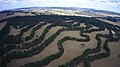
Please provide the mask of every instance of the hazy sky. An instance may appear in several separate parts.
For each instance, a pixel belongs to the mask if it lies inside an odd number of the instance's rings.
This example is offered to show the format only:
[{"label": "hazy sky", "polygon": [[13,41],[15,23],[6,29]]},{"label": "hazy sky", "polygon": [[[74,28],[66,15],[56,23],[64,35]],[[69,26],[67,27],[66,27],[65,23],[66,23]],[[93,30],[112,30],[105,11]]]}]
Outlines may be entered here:
[{"label": "hazy sky", "polygon": [[36,6],[43,7],[77,7],[88,8],[92,8],[96,9],[105,10],[111,11],[118,12],[120,13],[120,0],[0,0],[0,12],[2,10],[11,9],[25,7],[32,7]]}]

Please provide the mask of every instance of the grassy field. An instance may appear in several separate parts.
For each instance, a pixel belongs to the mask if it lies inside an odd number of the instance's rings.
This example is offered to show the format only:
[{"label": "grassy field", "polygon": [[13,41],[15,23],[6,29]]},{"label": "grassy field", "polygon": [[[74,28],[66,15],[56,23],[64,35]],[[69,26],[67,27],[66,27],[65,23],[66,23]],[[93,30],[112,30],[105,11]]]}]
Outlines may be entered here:
[{"label": "grassy field", "polygon": [[[26,64],[30,65],[29,64],[33,65],[36,64],[36,61],[41,61],[41,60],[47,63],[47,62],[49,63],[42,66],[43,67],[57,67],[60,65],[65,64],[69,62],[71,66],[69,67],[74,67],[71,65],[75,65],[76,62],[77,66],[78,67],[84,67],[86,66],[85,62],[87,57],[102,53],[106,53],[107,51],[104,49],[103,48],[105,41],[114,38],[118,38],[119,40],[116,42],[108,42],[108,47],[110,50],[110,56],[108,56],[105,58],[96,59],[93,61],[87,61],[90,63],[91,67],[119,67],[120,65],[120,56],[119,58],[120,52],[120,40],[119,36],[120,35],[115,34],[118,32],[118,34],[120,33],[119,29],[116,29],[120,27],[116,23],[97,21],[96,20],[98,19],[96,19],[77,16],[64,16],[50,15],[46,16],[42,15],[36,15],[35,17],[33,20],[37,21],[32,23],[36,23],[35,25],[31,27],[25,32],[23,32],[23,35],[19,34],[23,29],[32,24],[30,23],[27,24],[21,28],[15,29],[13,25],[12,26],[12,22],[8,25],[10,28],[9,32],[5,32],[7,31],[6,27],[7,28],[5,24],[6,24],[8,20],[5,22],[0,23],[0,38],[1,36],[0,43],[0,50],[4,49],[3,54],[1,50],[0,59],[0,65],[5,62],[2,62],[3,59],[5,61],[6,65],[6,67],[20,67],[25,65]],[[91,51],[94,47],[94,49],[98,46],[98,42],[102,43],[101,44],[99,49],[101,50],[101,51],[90,53],[88,52],[80,63],[77,63],[77,61],[73,63],[71,61],[75,58],[79,56],[83,56],[85,51],[88,49],[92,49],[88,51]],[[16,16],[20,16],[21,17],[19,18],[25,22],[27,22],[24,18],[22,19],[21,16],[27,16],[27,18],[34,17],[34,15],[32,14],[30,14],[16,13],[16,15],[11,15],[3,18],[1,19],[11,18]],[[55,59],[54,60],[51,56],[52,54],[54,57],[63,49],[64,49],[62,54],[58,57]],[[35,31],[35,33],[33,33],[34,36],[26,41],[24,40],[27,36],[30,37],[30,34],[33,32],[31,31]],[[58,44],[60,43],[58,42],[68,36],[70,37],[67,39],[64,41],[64,40],[61,42],[62,46]],[[18,47],[11,48],[11,46],[6,47],[6,45],[13,45]],[[55,11],[54,13],[56,14],[57,13],[67,15],[63,13]],[[43,23],[47,23],[39,28],[38,26]],[[2,60],[2,57],[8,58],[9,60],[9,62],[8,63],[6,59],[3,58]],[[95,21],[96,22],[86,22],[90,20],[90,19],[94,19],[91,21]],[[52,60],[46,59],[45,58],[50,56],[51,58]],[[5,56],[9,55],[10,53],[10,58]],[[39,18],[41,20],[35,19],[35,18]],[[59,21],[55,20],[59,18]],[[112,26],[110,28],[110,24],[114,26]],[[118,27],[114,27],[116,24]],[[98,37],[98,41],[97,39],[97,35],[99,35]],[[16,57],[11,57],[15,55]],[[13,36],[13,39],[10,37]],[[18,50],[18,55],[17,56],[17,52]],[[99,34],[101,34],[101,38],[100,36]],[[75,38],[72,39],[72,36],[73,37]],[[81,39],[80,41],[77,39]],[[19,52],[20,50],[21,52],[20,54]],[[5,27],[5,28],[4,30],[3,27]],[[67,12],[68,14],[70,13],[68,12]],[[2,36],[3,34],[4,36],[4,37]],[[71,38],[71,39],[72,40],[68,39]],[[101,40],[101,41],[99,40],[100,38]],[[20,47],[17,46],[20,45]],[[45,60],[45,61],[43,60],[44,58]],[[79,19],[80,21],[77,20]],[[87,28],[88,26],[88,30]],[[19,42],[20,40],[20,44]]]}]

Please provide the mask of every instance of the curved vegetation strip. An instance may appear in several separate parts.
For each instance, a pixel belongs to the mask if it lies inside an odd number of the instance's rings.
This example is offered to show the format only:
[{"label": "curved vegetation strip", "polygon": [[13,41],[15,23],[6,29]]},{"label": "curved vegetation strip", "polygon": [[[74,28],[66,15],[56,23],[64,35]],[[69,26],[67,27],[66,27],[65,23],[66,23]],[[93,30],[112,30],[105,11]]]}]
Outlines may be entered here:
[{"label": "curved vegetation strip", "polygon": [[[66,31],[80,31],[80,36],[84,37],[82,38],[77,38],[70,36],[66,36],[59,40],[57,44],[56,44],[58,48],[59,52],[48,56],[39,61],[31,62],[27,64],[23,65],[23,67],[34,67],[45,66],[47,65],[56,59],[58,59],[62,56],[64,52],[63,43],[64,42],[68,40],[76,41],[81,42],[86,42],[90,41],[90,37],[85,33],[90,33],[99,31],[103,31],[106,29],[110,30],[109,31],[109,34],[105,34],[97,33],[96,38],[96,39],[98,42],[96,48],[87,48],[83,53],[83,54],[76,57],[70,61],[62,65],[59,65],[59,67],[73,67],[77,65],[82,62],[84,62],[85,67],[90,67],[90,62],[94,62],[92,61],[97,60],[104,58],[106,58],[110,56],[110,50],[108,46],[108,42],[118,42],[120,39],[120,27],[115,25],[109,24],[98,20],[94,18],[81,17],[77,16],[67,16],[49,15],[37,15],[35,16],[19,16],[13,17],[6,19],[0,21],[0,23],[5,22],[7,21],[6,25],[0,30],[0,67],[6,67],[6,64],[10,62],[10,61],[14,59],[18,59],[22,58],[31,57],[42,52],[45,48],[53,42],[55,38],[63,32]],[[35,32],[40,29],[43,26],[47,24],[51,24],[48,26],[47,26],[40,36],[36,38],[32,41],[30,42],[26,42],[28,41],[35,37]],[[48,33],[51,28],[55,27],[57,26],[61,26],[62,28],[58,30],[48,38],[46,40],[45,37],[47,33]],[[10,25],[14,27],[16,29],[21,29],[20,33],[14,36],[15,35],[8,35],[8,34],[10,30]],[[33,28],[30,34],[24,38],[23,39],[23,34],[33,27],[33,26],[34,26],[37,25],[37,26]],[[106,39],[104,43],[102,48],[101,44],[102,46],[101,41],[102,43],[101,37],[107,38]],[[81,22],[82,23],[85,23],[85,27],[80,27]],[[103,49],[106,51],[104,52],[100,53],[101,49]],[[96,27],[98,27],[98,29],[91,28],[95,26]],[[18,43],[22,45],[22,47],[19,47]],[[64,22],[67,21],[67,20],[70,22]],[[40,23],[40,22],[44,22],[45,23]],[[69,20],[73,20],[71,21],[69,21]],[[92,54],[94,55],[89,55]]]}]

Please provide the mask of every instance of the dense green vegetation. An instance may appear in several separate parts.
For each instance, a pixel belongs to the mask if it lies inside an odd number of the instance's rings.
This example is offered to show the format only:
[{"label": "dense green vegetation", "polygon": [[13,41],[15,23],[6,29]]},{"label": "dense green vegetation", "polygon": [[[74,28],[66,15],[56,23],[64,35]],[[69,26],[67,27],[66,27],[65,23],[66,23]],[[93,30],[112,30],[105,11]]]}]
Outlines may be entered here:
[{"label": "dense green vegetation", "polygon": [[[106,29],[108,29],[110,34],[102,34],[98,33],[96,36],[96,40],[98,41],[96,48],[89,48],[84,51],[83,54],[73,59],[65,64],[61,65],[58,66],[61,67],[73,67],[83,61],[86,67],[90,67],[90,62],[92,62],[95,60],[103,58],[106,58],[110,56],[110,50],[108,47],[108,42],[116,42],[120,40],[120,36],[119,31],[120,31],[120,27],[115,25],[109,24],[98,20],[94,18],[90,18],[77,16],[67,16],[49,15],[37,15],[35,16],[18,16],[6,19],[0,21],[0,23],[7,21],[6,25],[0,31],[0,67],[6,67],[6,64],[10,62],[13,59],[17,59],[21,58],[30,57],[42,52],[49,44],[51,44],[58,35],[65,31],[80,31],[80,36],[84,37],[84,39],[72,37],[73,36],[68,36],[64,37],[60,40],[59,40],[57,44],[59,51],[58,53],[50,55],[39,61],[29,63],[24,65],[26,67],[33,67],[44,66],[48,64],[52,61],[61,57],[64,52],[63,44],[62,43],[68,40],[83,42],[87,42],[90,41],[90,37],[84,33],[90,33],[98,31],[104,31],[106,27]],[[63,28],[58,30],[58,31],[51,35],[48,39],[44,40],[45,37],[51,28],[55,27],[58,26],[62,26]],[[50,25],[48,25],[39,37],[37,37],[35,36],[35,32],[43,26],[47,24],[50,23]],[[21,29],[20,33],[16,35],[9,35],[10,27],[11,26],[12,26],[16,29]],[[32,28],[33,27],[34,27],[31,32],[30,35],[23,38],[23,34]],[[106,39],[103,47],[101,47],[101,37],[107,38]],[[85,23],[86,27],[80,27],[78,26],[82,23]],[[98,53],[100,52],[102,48],[107,52],[104,53]],[[36,37],[33,41],[24,43],[26,42],[24,41],[28,41],[32,39],[34,37]],[[73,20],[68,23],[65,23],[66,19],[67,17],[68,19],[66,20],[71,20]],[[93,26],[98,27],[98,29],[92,29]],[[22,44],[23,47],[19,47],[18,43],[19,44]],[[119,32],[115,34],[113,34],[112,31],[117,32]],[[25,50],[16,50],[18,49],[27,49]],[[95,54],[91,56],[90,54]],[[45,23],[40,23],[40,22],[44,22]],[[35,27],[33,26],[38,25]]]}]

